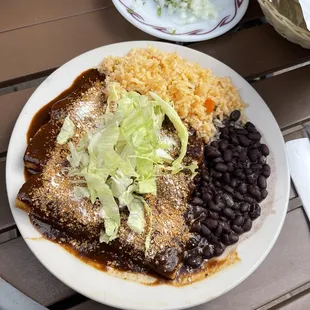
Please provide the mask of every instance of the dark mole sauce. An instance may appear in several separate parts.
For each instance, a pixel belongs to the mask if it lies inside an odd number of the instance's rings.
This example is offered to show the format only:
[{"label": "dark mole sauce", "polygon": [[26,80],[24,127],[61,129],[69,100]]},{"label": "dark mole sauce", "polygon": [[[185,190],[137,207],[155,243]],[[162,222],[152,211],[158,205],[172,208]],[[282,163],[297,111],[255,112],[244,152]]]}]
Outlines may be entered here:
[{"label": "dark mole sauce", "polygon": [[[65,90],[59,95],[39,110],[37,112],[32,119],[26,135],[27,145],[32,138],[43,125],[47,124],[51,117],[51,112],[56,120],[64,109],[65,110],[67,106],[71,104],[72,100],[79,96],[82,92],[87,90],[95,81],[99,80],[103,81],[105,80],[105,76],[101,74],[95,69],[90,69],[80,74],[78,77],[77,77],[69,88]],[[30,170],[24,169],[24,175],[26,180],[36,172]]]},{"label": "dark mole sauce", "polygon": [[[176,280],[168,280],[156,274],[151,270],[141,266],[132,262],[130,257],[126,257],[121,254],[110,251],[108,246],[100,244],[100,253],[88,251],[86,248],[78,251],[66,241],[68,237],[67,235],[51,225],[42,221],[30,213],[30,220],[34,227],[47,239],[60,245],[72,254],[86,263],[102,271],[107,271],[107,267],[111,261],[117,261],[117,270],[134,273],[144,273],[157,279],[152,284],[147,285],[169,284],[179,286],[189,284],[202,279],[208,275],[214,273],[212,270],[217,270],[228,264],[226,259],[222,260],[214,259],[206,263],[203,268],[195,271],[190,271],[182,267]],[[44,106],[34,115],[27,132],[27,144],[39,129],[49,121],[52,115],[57,118],[57,113],[61,113],[62,110],[84,91],[86,90],[98,79],[104,81],[104,76],[100,74],[96,69],[89,69],[76,78],[71,86],[54,99]],[[26,180],[36,172],[24,169],[25,178]],[[179,281],[190,277],[191,281]]]}]

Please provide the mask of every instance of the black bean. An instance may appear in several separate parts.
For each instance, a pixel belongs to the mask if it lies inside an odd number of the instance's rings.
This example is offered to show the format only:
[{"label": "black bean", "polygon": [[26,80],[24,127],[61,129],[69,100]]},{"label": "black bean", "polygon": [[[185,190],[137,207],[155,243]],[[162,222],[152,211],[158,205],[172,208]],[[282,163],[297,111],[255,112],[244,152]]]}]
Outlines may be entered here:
[{"label": "black bean", "polygon": [[241,115],[241,112],[238,110],[234,110],[236,111],[233,111],[230,115],[229,119],[232,121],[238,121]]},{"label": "black bean", "polygon": [[237,136],[234,132],[230,132],[230,139],[231,143],[235,146],[239,145],[239,141]]},{"label": "black bean", "polygon": [[229,130],[228,127],[225,126],[225,127],[220,128],[220,132],[227,135],[229,134]]},{"label": "black bean", "polygon": [[254,199],[248,195],[245,195],[243,198],[245,202],[249,202],[247,203],[252,204],[254,201]]},{"label": "black bean", "polygon": [[214,183],[214,186],[218,188],[220,188],[222,186],[221,181],[220,183],[217,179]]},{"label": "black bean", "polygon": [[246,218],[242,227],[242,229],[246,232],[250,231],[252,227],[252,223],[251,219],[247,218]]},{"label": "black bean", "polygon": [[234,189],[228,185],[224,185],[223,188],[225,191],[231,194],[235,193],[234,192]]},{"label": "black bean", "polygon": [[259,204],[255,203],[253,203],[250,208],[250,212],[249,214],[252,220],[253,220],[259,217],[261,213],[261,206],[260,208]]},{"label": "black bean", "polygon": [[221,210],[221,208],[219,204],[215,204],[212,200],[208,202],[208,208],[213,211],[218,212],[222,211]]},{"label": "black bean", "polygon": [[200,232],[202,236],[207,237],[211,234],[211,232],[203,223],[201,226],[201,230]]},{"label": "black bean", "polygon": [[234,124],[229,124],[228,130],[229,128],[229,133],[230,133],[234,132],[235,128]]},{"label": "black bean", "polygon": [[229,235],[225,233],[226,234],[222,234],[221,238],[222,242],[226,245],[229,245],[230,244],[230,240]]},{"label": "black bean", "polygon": [[264,156],[268,156],[269,154],[269,149],[267,145],[265,144],[261,144],[261,151]]},{"label": "black bean", "polygon": [[215,256],[219,256],[224,252],[225,248],[223,244],[219,242],[218,244],[217,242],[214,246],[214,254]]},{"label": "black bean", "polygon": [[256,162],[258,159],[260,155],[260,154],[258,149],[251,148],[249,149],[248,150],[247,154],[251,162]]},{"label": "black bean", "polygon": [[232,225],[231,228],[236,234],[240,235],[244,232],[243,229],[235,225]]},{"label": "black bean", "polygon": [[238,139],[240,144],[241,145],[245,147],[248,147],[250,143],[249,139],[244,135],[238,135]]},{"label": "black bean", "polygon": [[220,151],[213,147],[209,146],[207,147],[206,148],[206,156],[210,158],[216,158],[220,156],[221,156],[221,155]]},{"label": "black bean", "polygon": [[233,201],[232,197],[228,196],[227,197],[225,200],[226,204],[228,207],[232,207],[234,205],[234,201]]},{"label": "black bean", "polygon": [[248,212],[250,208],[250,204],[246,202],[242,202],[241,204],[240,202],[240,211],[243,212]]},{"label": "black bean", "polygon": [[196,222],[197,223],[194,223],[190,230],[192,232],[197,233],[199,234],[201,230],[201,227],[200,223]]},{"label": "black bean", "polygon": [[226,218],[230,220],[231,219],[233,219],[235,215],[233,210],[232,210],[229,208],[223,208],[222,213],[223,211],[223,214]]},{"label": "black bean", "polygon": [[214,200],[216,204],[223,203],[224,201],[224,199],[222,195],[223,194],[217,193],[214,198]]},{"label": "black bean", "polygon": [[232,162],[228,162],[230,163],[227,163],[228,172],[233,172],[235,170],[235,166]]},{"label": "black bean", "polygon": [[236,151],[233,151],[232,154],[233,157],[238,158],[240,157],[240,153]]},{"label": "black bean", "polygon": [[209,217],[215,220],[218,220],[220,218],[220,214],[217,212],[213,211],[209,211]]},{"label": "black bean", "polygon": [[241,208],[240,207],[239,203],[236,203],[231,207],[233,211],[234,210],[235,212],[239,212],[237,211]]},{"label": "black bean", "polygon": [[223,228],[223,232],[230,232],[231,229],[229,224],[224,220],[221,222]]},{"label": "black bean", "polygon": [[224,159],[222,157],[218,157],[214,159],[213,158],[213,163],[216,163],[214,164],[219,163],[224,163]]},{"label": "black bean", "polygon": [[238,201],[242,201],[244,198],[242,194],[236,191],[234,195],[234,198]]},{"label": "black bean", "polygon": [[217,149],[219,147],[219,143],[216,141],[212,141],[210,145],[215,148]]},{"label": "black bean", "polygon": [[247,167],[244,171],[244,172],[246,175],[250,175],[253,174],[253,173],[252,169],[248,168]]},{"label": "black bean", "polygon": [[230,182],[230,174],[228,172],[224,172],[226,173],[223,173],[223,175],[222,179],[225,184],[229,184]]},{"label": "black bean", "polygon": [[225,151],[227,148],[229,144],[227,140],[223,140],[219,142],[219,148],[223,151]]},{"label": "black bean", "polygon": [[251,147],[254,148],[260,148],[261,147],[261,143],[260,142],[256,142],[252,144]]},{"label": "black bean", "polygon": [[254,185],[250,185],[249,187],[248,185],[248,192],[252,197],[258,201],[262,200],[261,199],[261,195],[260,191],[258,187]]},{"label": "black bean", "polygon": [[252,185],[256,184],[257,180],[257,176],[258,177],[256,173],[252,173],[254,174],[248,175],[246,179],[247,179],[247,183]]},{"label": "black bean", "polygon": [[217,163],[215,166],[215,169],[220,172],[226,172],[228,168],[225,164],[221,163]]},{"label": "black bean", "polygon": [[203,180],[207,182],[211,181],[210,180],[210,177],[208,173],[206,172],[205,171],[202,175]]},{"label": "black bean", "polygon": [[239,161],[244,162],[247,160],[247,155],[245,151],[243,151],[240,153],[239,160]]},{"label": "black bean", "polygon": [[262,170],[262,165],[258,163],[254,163],[250,165],[251,169],[254,170]]},{"label": "black bean", "polygon": [[257,182],[258,186],[262,189],[266,189],[267,185],[266,178],[264,176],[260,175],[257,180]]},{"label": "black bean", "polygon": [[203,200],[202,199],[198,197],[194,197],[192,201],[192,204],[195,205],[201,205],[199,206],[203,205]]},{"label": "black bean", "polygon": [[240,178],[241,174],[242,176],[242,171],[239,169],[238,169],[234,171],[233,174],[235,176]]},{"label": "black bean", "polygon": [[245,194],[247,191],[247,187],[245,183],[240,183],[237,189],[239,193],[240,192],[241,194]]},{"label": "black bean", "polygon": [[201,187],[197,187],[195,191],[194,196],[201,197],[202,197]]},{"label": "black bean", "polygon": [[271,172],[267,170],[263,170],[261,174],[265,177],[268,178],[270,176]]},{"label": "black bean", "polygon": [[258,132],[249,132],[248,137],[250,140],[256,141],[260,141],[261,137],[261,134]]},{"label": "black bean", "polygon": [[209,243],[213,244],[217,242],[218,242],[218,238],[211,233],[207,238],[207,239],[209,242]]},{"label": "black bean", "polygon": [[219,238],[221,236],[223,229],[221,225],[218,225],[214,233],[215,236]]},{"label": "black bean", "polygon": [[234,244],[238,242],[239,241],[239,237],[236,233],[232,232],[231,232],[229,236],[230,242],[230,244]]},{"label": "black bean", "polygon": [[230,138],[231,137],[227,134],[221,133],[220,138],[224,140],[227,140],[227,142]]},{"label": "black bean", "polygon": [[237,166],[238,166],[239,169],[244,169],[247,165],[245,162],[239,161]]},{"label": "black bean", "polygon": [[203,255],[205,259],[210,259],[214,257],[214,247],[209,244],[207,244],[203,249]]},{"label": "black bean", "polygon": [[261,198],[264,199],[268,196],[268,191],[266,189],[262,189],[261,192]]},{"label": "black bean", "polygon": [[236,178],[232,178],[234,179],[231,179],[230,185],[233,189],[234,188],[236,187],[238,183]]},{"label": "black bean", "polygon": [[250,122],[247,122],[245,125],[245,127],[247,130],[254,129],[256,130],[256,128],[254,124]]},{"label": "black bean", "polygon": [[213,170],[212,175],[215,179],[219,179],[218,180],[222,178],[222,173],[218,171],[214,171]]},{"label": "black bean", "polygon": [[218,225],[218,221],[216,219],[208,218],[205,221],[204,219],[204,223],[209,229],[213,230],[216,229],[217,225]]},{"label": "black bean", "polygon": [[192,253],[194,254],[190,254],[185,260],[186,265],[187,265],[195,269],[199,267],[200,267],[200,266],[203,262],[203,257],[196,253]]},{"label": "black bean", "polygon": [[242,146],[238,145],[237,147],[236,145],[235,151],[239,153],[241,153],[242,152],[244,148]]},{"label": "black bean", "polygon": [[268,177],[269,177],[271,170],[270,166],[268,164],[264,164],[263,167],[263,171],[268,173],[269,174]]},{"label": "black bean", "polygon": [[237,211],[241,208],[240,207],[239,203],[236,203],[231,207],[233,211],[234,210],[235,212],[239,212]]},{"label": "black bean", "polygon": [[192,208],[191,209],[193,213],[195,216],[196,217],[197,217],[201,214],[205,212],[205,210],[200,206],[196,205],[192,205]]},{"label": "black bean", "polygon": [[246,129],[242,128],[235,128],[235,132],[239,135],[247,135],[248,133],[248,131]]},{"label": "black bean", "polygon": [[212,198],[212,194],[209,192],[203,192],[202,195],[202,200],[205,202],[209,202]]},{"label": "black bean", "polygon": [[232,151],[230,149],[227,149],[224,151],[223,158],[225,162],[230,162],[232,159]]},{"label": "black bean", "polygon": [[240,214],[239,216],[237,216],[233,219],[231,224],[234,225],[241,227],[243,225],[244,219]]},{"label": "black bean", "polygon": [[241,173],[240,177],[239,177],[241,181],[244,181],[246,179],[246,175],[243,173]]},{"label": "black bean", "polygon": [[191,249],[196,248],[198,246],[201,239],[201,236],[197,235],[193,236],[195,237],[190,238],[190,240],[188,242],[187,247]]}]

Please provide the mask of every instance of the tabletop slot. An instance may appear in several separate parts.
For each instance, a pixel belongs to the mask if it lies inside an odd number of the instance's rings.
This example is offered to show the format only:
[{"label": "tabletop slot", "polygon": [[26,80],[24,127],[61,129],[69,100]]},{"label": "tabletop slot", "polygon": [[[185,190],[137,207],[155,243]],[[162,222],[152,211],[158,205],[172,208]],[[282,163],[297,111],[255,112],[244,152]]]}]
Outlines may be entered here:
[{"label": "tabletop slot", "polygon": [[[37,259],[27,246],[22,237],[20,237],[4,243],[0,245],[0,271],[1,277],[26,295],[43,305],[48,306],[71,296],[75,294],[75,292],[57,279],[50,273],[44,267]],[[37,240],[33,242],[41,242]]]},{"label": "tabletop slot", "polygon": [[112,0],[68,0],[64,1],[60,0],[47,1],[37,0],[2,0],[0,3],[0,32],[13,30],[19,28],[26,27],[50,21],[77,15],[96,10],[112,6]]},{"label": "tabletop slot", "polygon": [[118,42],[133,40],[145,40],[153,38],[129,24],[113,7],[100,10],[51,22],[2,33],[0,35],[1,56],[0,61],[1,72],[0,73],[0,88],[9,85],[49,74],[59,66],[76,56],[89,50],[100,46]]},{"label": "tabletop slot", "polygon": [[306,66],[274,77],[257,82],[253,86],[263,98],[270,108],[282,130],[288,127],[293,126],[298,123],[305,121],[310,118],[310,66]]},{"label": "tabletop slot", "polygon": [[6,190],[5,181],[5,161],[0,161],[0,185],[1,183],[0,190],[0,234],[11,229],[15,227],[15,223],[12,216],[9,206],[8,201]]},{"label": "tabletop slot", "polygon": [[7,151],[9,140],[15,123],[23,107],[35,89],[34,88],[30,88],[16,92],[15,92],[0,96],[0,109],[2,112],[0,115],[0,153]]}]

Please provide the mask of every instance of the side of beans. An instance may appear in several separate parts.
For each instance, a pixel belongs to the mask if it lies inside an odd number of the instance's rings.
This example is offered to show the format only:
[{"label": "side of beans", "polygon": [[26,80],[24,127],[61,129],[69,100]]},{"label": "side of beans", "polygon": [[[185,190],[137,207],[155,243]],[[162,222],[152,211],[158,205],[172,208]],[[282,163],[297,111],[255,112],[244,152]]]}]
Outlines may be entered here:
[{"label": "side of beans", "polygon": [[189,241],[184,256],[184,263],[191,268],[198,268],[204,260],[219,256],[224,252],[226,247],[238,242],[240,235],[251,230],[253,221],[261,215],[261,208],[259,203],[267,197],[267,180],[271,173],[270,167],[266,162],[269,151],[268,146],[260,142],[261,135],[253,124],[248,121],[243,127],[239,121],[241,114],[238,110],[232,112],[230,116],[224,123],[224,127],[220,129],[220,138],[205,147],[205,161],[196,178],[196,186],[189,204],[189,210],[186,218],[193,236]]}]

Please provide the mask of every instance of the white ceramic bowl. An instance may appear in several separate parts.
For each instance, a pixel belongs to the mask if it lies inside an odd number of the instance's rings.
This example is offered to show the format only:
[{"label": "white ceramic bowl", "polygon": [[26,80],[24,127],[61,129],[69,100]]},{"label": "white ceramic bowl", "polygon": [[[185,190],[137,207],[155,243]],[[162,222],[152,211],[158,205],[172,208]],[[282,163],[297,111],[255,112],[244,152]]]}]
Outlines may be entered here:
[{"label": "white ceramic bowl", "polygon": [[205,20],[199,20],[191,24],[181,25],[174,16],[168,15],[164,9],[161,17],[158,16],[155,2],[152,0],[147,0],[143,6],[137,7],[133,4],[135,0],[112,0],[117,9],[128,21],[141,30],[153,36],[172,41],[179,42],[194,42],[206,40],[216,37],[225,33],[235,26],[241,19],[245,13],[249,3],[249,0],[219,0],[213,1],[218,13],[216,18]]},{"label": "white ceramic bowl", "polygon": [[[6,183],[11,210],[17,225],[28,246],[45,267],[58,278],[73,289],[86,296],[99,302],[119,308],[139,310],[181,309],[206,302],[230,290],[250,275],[259,265],[270,251],[278,236],[284,221],[288,204],[289,190],[289,175],[284,142],[278,126],[268,107],[257,93],[241,76],[221,62],[205,54],[180,46],[165,43],[140,41],[120,43],[98,48],[78,56],[58,69],[47,78],[33,94],[21,112],[14,128],[8,149],[6,171]],[[271,154],[270,162],[273,172],[269,180],[269,189],[270,194],[262,206],[263,211],[261,225],[259,221],[255,221],[254,230],[247,238],[238,244],[237,251],[241,261],[204,280],[182,287],[176,287],[168,285],[148,286],[139,283],[118,278],[93,268],[81,261],[58,245],[40,237],[38,231],[32,226],[26,213],[19,209],[15,208],[15,198],[24,181],[23,166],[23,157],[26,147],[26,131],[35,113],[43,106],[70,86],[76,77],[82,72],[99,64],[107,55],[122,56],[133,48],[145,47],[152,45],[164,51],[174,51],[183,57],[198,63],[203,67],[212,69],[215,75],[230,76],[237,87],[244,101],[249,104],[247,111],[248,118],[260,129],[266,142],[270,148]]]}]

